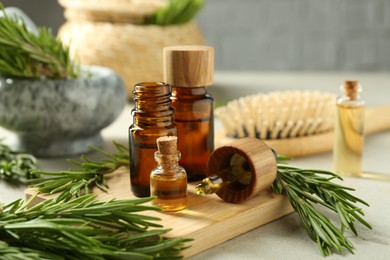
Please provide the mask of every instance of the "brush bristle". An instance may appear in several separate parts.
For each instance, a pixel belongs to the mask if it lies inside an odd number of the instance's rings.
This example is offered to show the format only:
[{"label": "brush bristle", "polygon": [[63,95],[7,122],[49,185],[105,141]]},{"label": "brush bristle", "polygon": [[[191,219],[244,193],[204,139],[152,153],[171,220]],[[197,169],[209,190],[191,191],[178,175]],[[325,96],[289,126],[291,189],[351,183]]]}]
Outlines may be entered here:
[{"label": "brush bristle", "polygon": [[270,139],[281,139],[312,135],[328,132],[333,130],[334,124],[334,117],[336,96],[329,93],[305,91],[286,91],[282,92],[272,92],[268,94],[260,94],[243,97],[230,101],[226,106],[215,109],[216,114],[220,119],[226,130],[228,136],[236,138],[249,137],[254,137],[265,140]]}]

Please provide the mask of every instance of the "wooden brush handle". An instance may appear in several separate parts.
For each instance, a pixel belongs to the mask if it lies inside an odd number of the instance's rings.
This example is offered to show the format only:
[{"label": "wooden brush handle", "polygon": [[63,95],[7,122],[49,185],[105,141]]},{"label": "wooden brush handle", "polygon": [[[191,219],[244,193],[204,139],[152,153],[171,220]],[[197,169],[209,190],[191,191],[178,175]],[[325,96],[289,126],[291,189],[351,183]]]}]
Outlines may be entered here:
[{"label": "wooden brush handle", "polygon": [[383,106],[374,108],[367,109],[365,117],[365,135],[368,135],[389,130],[390,130],[390,105],[385,105],[387,106]]},{"label": "wooden brush handle", "polygon": [[[285,156],[289,156],[295,158],[317,154],[332,151],[334,143],[334,132],[326,132],[328,133],[293,138],[283,139],[263,140],[266,144],[280,154]],[[366,109],[365,122],[365,135],[368,135],[385,131],[390,129],[390,105],[379,107]],[[232,141],[235,138],[226,137],[226,133],[223,129],[223,131],[216,133],[216,147],[219,147]]]}]

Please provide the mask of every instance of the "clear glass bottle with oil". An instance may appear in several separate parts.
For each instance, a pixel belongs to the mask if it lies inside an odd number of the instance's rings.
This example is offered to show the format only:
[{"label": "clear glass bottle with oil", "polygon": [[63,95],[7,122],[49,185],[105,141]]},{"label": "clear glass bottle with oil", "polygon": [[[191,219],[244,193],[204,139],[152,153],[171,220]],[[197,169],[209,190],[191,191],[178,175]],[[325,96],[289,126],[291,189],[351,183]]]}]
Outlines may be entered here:
[{"label": "clear glass bottle with oil", "polygon": [[336,112],[335,135],[335,142],[333,151],[334,169],[335,172],[341,175],[348,176],[362,176],[362,158],[364,142],[364,126],[365,106],[365,102],[360,96],[361,87],[358,82],[359,81],[347,80],[341,88],[342,89],[343,95],[338,98],[336,104],[337,107]]},{"label": "clear glass bottle with oil", "polygon": [[177,137],[162,137],[157,139],[158,151],[154,153],[154,158],[158,165],[151,173],[150,180],[151,195],[157,197],[153,200],[153,204],[157,205],[164,211],[176,211],[184,209],[186,207],[187,197],[187,177],[185,169],[178,164],[180,157],[180,153],[177,149]]},{"label": "clear glass bottle with oil", "polygon": [[134,195],[138,197],[146,197],[150,196],[150,173],[156,164],[153,158],[154,154],[157,150],[156,140],[160,137],[165,136],[177,136],[177,130],[173,122],[173,110],[170,106],[171,102],[170,98],[171,94],[169,85],[164,83],[156,82],[143,82],[135,85],[133,93],[135,105],[134,109],[132,110],[133,122],[129,129],[130,165],[130,169],[131,189]]},{"label": "clear glass bottle with oil", "polygon": [[186,169],[189,181],[194,181],[203,179],[206,175],[206,166],[209,158],[214,149],[214,128],[213,99],[207,92],[207,88],[212,85],[213,81],[214,61],[214,53],[213,48],[205,46],[173,46],[164,49],[164,80],[172,86],[172,106],[175,112],[173,118],[178,131],[178,148],[182,154],[181,164]]}]

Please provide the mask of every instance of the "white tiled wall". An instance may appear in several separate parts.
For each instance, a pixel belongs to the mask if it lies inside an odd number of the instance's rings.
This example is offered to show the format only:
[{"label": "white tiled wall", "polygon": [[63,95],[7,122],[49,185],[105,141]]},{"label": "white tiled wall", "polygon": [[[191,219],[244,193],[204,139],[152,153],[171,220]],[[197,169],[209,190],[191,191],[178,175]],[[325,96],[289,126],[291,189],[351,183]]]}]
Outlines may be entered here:
[{"label": "white tiled wall", "polygon": [[208,44],[213,45],[216,51],[216,68],[222,70],[390,70],[390,0],[208,0],[206,6],[197,19],[205,34]]}]

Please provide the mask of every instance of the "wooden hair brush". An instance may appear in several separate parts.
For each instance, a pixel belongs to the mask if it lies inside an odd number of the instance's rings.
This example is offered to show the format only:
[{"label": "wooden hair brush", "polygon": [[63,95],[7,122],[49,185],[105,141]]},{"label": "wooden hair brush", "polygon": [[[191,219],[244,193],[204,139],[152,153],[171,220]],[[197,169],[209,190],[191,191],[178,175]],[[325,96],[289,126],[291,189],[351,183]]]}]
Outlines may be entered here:
[{"label": "wooden hair brush", "polygon": [[[330,151],[333,146],[333,133],[335,112],[336,104],[335,106],[336,95],[322,92],[304,91],[285,91],[281,92],[273,92],[266,94],[260,94],[243,97],[231,101],[225,106],[217,108],[215,112],[217,117],[219,117],[225,129],[217,133],[216,138],[216,147],[224,145],[237,138],[250,137],[255,137],[260,139],[280,154],[293,157],[298,157]],[[369,134],[385,130],[390,128],[390,118],[387,116],[390,112],[390,106],[380,107],[382,108],[369,109],[366,113],[366,129],[365,133]]]}]

